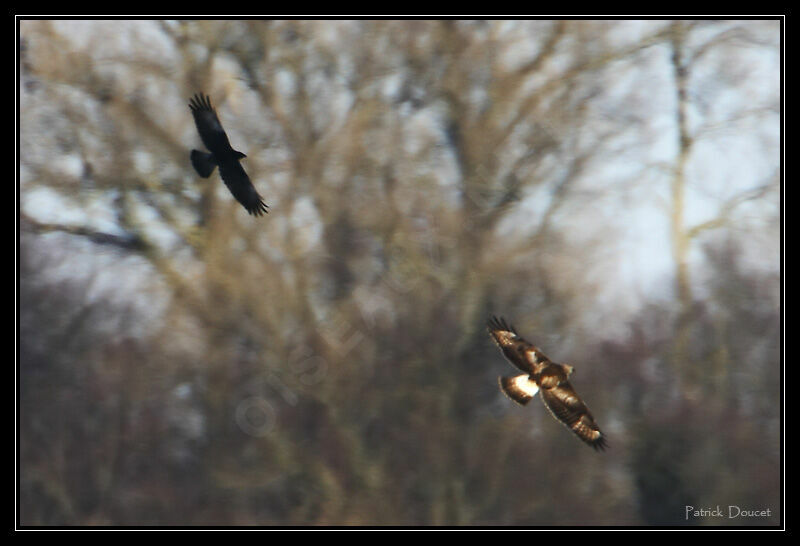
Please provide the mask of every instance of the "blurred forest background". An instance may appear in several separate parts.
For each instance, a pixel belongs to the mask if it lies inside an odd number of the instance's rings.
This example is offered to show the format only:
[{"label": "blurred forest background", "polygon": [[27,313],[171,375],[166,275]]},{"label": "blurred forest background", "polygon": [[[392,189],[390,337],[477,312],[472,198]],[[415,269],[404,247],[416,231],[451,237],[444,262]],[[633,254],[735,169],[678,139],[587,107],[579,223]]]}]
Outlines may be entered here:
[{"label": "blurred forest background", "polygon": [[[21,525],[778,525],[781,514],[780,21],[19,21],[18,504]],[[523,409],[501,395],[496,377],[513,371],[486,334],[486,318],[501,314],[553,359],[575,365],[573,383],[609,437],[610,450],[597,454],[551,418],[537,400]],[[200,91],[210,94],[233,146],[249,156],[242,163],[271,209],[267,217],[249,217],[215,174],[204,181],[190,167],[188,151],[201,146],[187,103]],[[771,510],[771,517],[686,518],[685,506]]]}]

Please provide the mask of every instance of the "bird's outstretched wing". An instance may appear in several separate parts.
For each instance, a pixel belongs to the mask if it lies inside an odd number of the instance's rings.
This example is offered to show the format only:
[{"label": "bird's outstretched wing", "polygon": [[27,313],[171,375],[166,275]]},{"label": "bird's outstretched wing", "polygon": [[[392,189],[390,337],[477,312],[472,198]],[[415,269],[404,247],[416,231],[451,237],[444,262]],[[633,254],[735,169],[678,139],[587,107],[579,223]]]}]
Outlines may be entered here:
[{"label": "bird's outstretched wing", "polygon": [[220,173],[223,181],[236,199],[245,207],[249,214],[259,216],[268,212],[268,207],[255,189],[248,176],[238,161],[228,161],[219,163]]},{"label": "bird's outstretched wing", "polygon": [[487,325],[490,334],[505,356],[513,365],[522,371],[529,373],[534,373],[536,365],[547,362],[550,360],[535,346],[518,335],[514,327],[510,325],[502,318],[492,316],[489,320]]},{"label": "bird's outstretched wing", "polygon": [[568,381],[562,381],[559,385],[549,389],[541,388],[541,397],[544,404],[555,418],[560,421],[573,431],[579,438],[597,450],[603,450],[608,446],[604,435],[600,430],[589,410]]},{"label": "bird's outstretched wing", "polygon": [[228,155],[233,151],[226,134],[210,101],[210,97],[197,94],[190,99],[189,106],[193,114],[194,120],[202,141],[206,148],[219,158]]}]

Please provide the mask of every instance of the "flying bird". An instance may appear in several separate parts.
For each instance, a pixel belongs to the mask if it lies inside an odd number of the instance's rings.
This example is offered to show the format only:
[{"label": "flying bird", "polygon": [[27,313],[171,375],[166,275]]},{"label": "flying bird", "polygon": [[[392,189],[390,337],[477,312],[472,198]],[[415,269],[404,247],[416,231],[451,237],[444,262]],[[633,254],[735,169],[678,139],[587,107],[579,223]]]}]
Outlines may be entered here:
[{"label": "flying bird", "polygon": [[499,377],[500,388],[509,398],[522,405],[527,404],[538,391],[545,406],[555,418],[567,426],[582,440],[596,450],[604,450],[607,446],[606,437],[600,430],[593,417],[568,380],[573,371],[573,366],[553,362],[536,347],[518,335],[513,327],[506,323],[504,319],[492,316],[488,323],[488,330],[495,343],[499,346],[507,360],[524,373],[513,377]]},{"label": "flying bird", "polygon": [[235,198],[245,207],[249,214],[259,216],[268,212],[268,207],[254,187],[239,161],[247,156],[244,153],[234,150],[230,144],[227,136],[207,95],[197,94],[190,99],[189,106],[192,112],[195,123],[203,143],[210,153],[192,149],[190,156],[191,162],[198,174],[204,178],[208,178],[213,172],[215,167],[219,167],[221,178]]}]

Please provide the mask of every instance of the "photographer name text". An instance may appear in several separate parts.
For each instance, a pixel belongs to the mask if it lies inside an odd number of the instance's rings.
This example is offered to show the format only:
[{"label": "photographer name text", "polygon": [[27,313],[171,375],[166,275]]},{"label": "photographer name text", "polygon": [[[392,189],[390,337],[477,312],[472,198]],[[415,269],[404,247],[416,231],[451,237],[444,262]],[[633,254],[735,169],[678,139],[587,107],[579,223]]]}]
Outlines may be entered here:
[{"label": "photographer name text", "polygon": [[734,505],[729,505],[725,511],[718,505],[713,508],[697,508],[687,505],[685,508],[685,519],[704,517],[725,517],[729,519],[752,517],[771,517],[771,509],[744,509]]}]

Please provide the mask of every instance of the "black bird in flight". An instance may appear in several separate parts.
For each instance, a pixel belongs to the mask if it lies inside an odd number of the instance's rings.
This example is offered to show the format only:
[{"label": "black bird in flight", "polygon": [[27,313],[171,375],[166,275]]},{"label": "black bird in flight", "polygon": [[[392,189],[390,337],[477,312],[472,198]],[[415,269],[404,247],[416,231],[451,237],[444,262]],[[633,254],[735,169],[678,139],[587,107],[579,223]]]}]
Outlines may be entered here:
[{"label": "black bird in flight", "polygon": [[197,128],[203,143],[210,153],[192,149],[190,156],[192,164],[201,177],[208,178],[213,172],[215,167],[219,167],[221,178],[235,198],[245,207],[249,214],[259,216],[268,212],[268,207],[255,189],[248,176],[238,161],[247,155],[233,149],[210,101],[210,97],[196,94],[189,103]]},{"label": "black bird in flight", "polygon": [[521,405],[527,404],[540,390],[543,403],[553,416],[569,428],[582,440],[596,450],[604,450],[607,446],[606,439],[586,406],[567,379],[573,372],[573,366],[553,362],[536,347],[518,335],[513,327],[507,324],[502,318],[492,317],[488,323],[488,331],[509,362],[525,373],[512,377],[499,377],[501,390],[510,398]]}]

